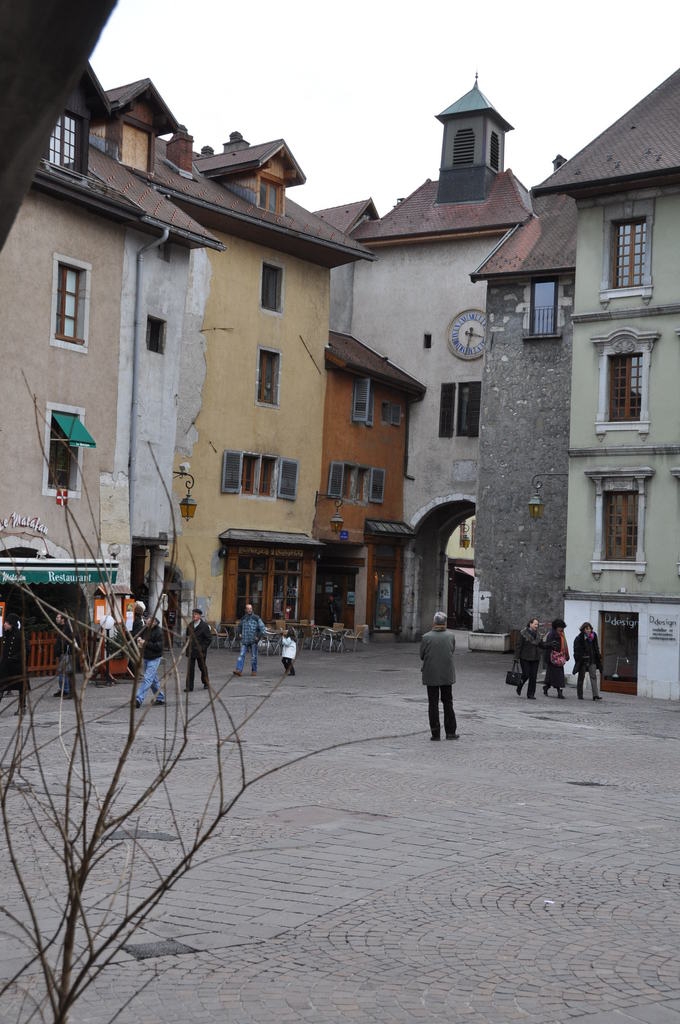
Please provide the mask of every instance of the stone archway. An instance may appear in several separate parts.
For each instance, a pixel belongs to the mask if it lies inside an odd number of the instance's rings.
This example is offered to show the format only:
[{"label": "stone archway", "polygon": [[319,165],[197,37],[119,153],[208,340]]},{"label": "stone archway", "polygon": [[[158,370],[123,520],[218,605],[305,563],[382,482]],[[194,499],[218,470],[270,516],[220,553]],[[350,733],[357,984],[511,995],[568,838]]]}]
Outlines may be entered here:
[{"label": "stone archway", "polygon": [[475,513],[475,495],[454,493],[434,499],[420,509],[412,518],[410,523],[416,534],[405,549],[404,560],[404,589],[403,594],[402,639],[414,641],[430,628],[435,610],[446,610],[447,596],[447,565],[446,550],[448,539],[457,526]]}]

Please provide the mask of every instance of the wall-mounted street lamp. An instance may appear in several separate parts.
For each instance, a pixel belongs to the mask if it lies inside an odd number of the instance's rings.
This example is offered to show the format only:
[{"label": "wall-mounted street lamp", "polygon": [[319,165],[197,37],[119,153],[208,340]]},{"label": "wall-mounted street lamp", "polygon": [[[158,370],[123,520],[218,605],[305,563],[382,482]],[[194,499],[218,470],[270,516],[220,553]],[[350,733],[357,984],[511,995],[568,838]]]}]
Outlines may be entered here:
[{"label": "wall-mounted street lamp", "polygon": [[173,471],[173,478],[179,478],[185,480],[185,484],[187,491],[186,495],[179,503],[182,518],[189,522],[194,517],[197,507],[197,502],[192,496],[191,491],[195,484],[194,476],[189,473],[189,463],[182,463],[177,471]]},{"label": "wall-mounted street lamp", "polygon": [[468,528],[466,523],[462,523],[459,527],[459,538],[460,546],[464,549],[468,549],[471,544],[471,539],[468,533]]},{"label": "wall-mounted street lamp", "polygon": [[343,507],[343,500],[333,495],[324,494],[317,491],[315,498],[315,508],[320,498],[324,498],[333,499],[335,503],[335,511],[329,520],[332,533],[339,534],[344,524],[344,520],[339,510]]},{"label": "wall-mounted street lamp", "polygon": [[533,519],[542,518],[544,510],[544,503],[541,497],[540,492],[543,486],[543,477],[568,477],[568,473],[552,472],[544,472],[533,476],[531,483],[531,488],[533,493],[528,504],[530,517]]}]

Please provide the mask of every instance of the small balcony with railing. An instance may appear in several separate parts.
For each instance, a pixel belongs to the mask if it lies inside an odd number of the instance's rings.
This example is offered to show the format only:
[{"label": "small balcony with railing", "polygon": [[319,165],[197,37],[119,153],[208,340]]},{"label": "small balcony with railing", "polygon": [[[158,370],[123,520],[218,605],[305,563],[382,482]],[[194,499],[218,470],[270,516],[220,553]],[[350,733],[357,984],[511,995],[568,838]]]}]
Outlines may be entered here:
[{"label": "small balcony with railing", "polygon": [[525,335],[527,337],[554,337],[558,336],[556,310],[554,305],[548,306],[532,306],[530,312],[528,329]]}]

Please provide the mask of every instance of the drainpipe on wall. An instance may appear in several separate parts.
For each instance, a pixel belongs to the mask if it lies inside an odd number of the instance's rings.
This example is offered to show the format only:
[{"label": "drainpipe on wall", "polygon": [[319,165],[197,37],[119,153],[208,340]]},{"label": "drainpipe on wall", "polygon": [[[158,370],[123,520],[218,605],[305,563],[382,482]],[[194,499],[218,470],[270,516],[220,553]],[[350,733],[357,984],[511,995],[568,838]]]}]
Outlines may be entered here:
[{"label": "drainpipe on wall", "polygon": [[[142,309],[143,263],[146,253],[164,244],[169,236],[169,228],[162,228],[162,235],[139,249],[136,256],[136,277],[134,318],[132,375],[130,427],[130,440],[128,470],[129,478],[129,511],[131,538],[131,544],[134,532],[137,448],[139,395],[139,371],[140,349],[144,335]],[[149,610],[155,612],[154,602],[149,601]]]}]

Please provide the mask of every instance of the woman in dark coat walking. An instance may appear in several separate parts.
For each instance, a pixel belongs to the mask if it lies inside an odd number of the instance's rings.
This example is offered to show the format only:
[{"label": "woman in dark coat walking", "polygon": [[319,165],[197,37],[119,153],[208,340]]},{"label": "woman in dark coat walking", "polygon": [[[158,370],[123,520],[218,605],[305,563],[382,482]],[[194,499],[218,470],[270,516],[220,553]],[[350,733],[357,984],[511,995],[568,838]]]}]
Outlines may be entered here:
[{"label": "woman in dark coat walking", "polygon": [[543,690],[546,696],[550,687],[554,686],[557,690],[557,697],[564,700],[564,693],[565,679],[564,666],[570,657],[567,641],[564,632],[566,624],[562,619],[558,618],[552,621],[552,627],[545,637],[544,644],[546,651],[546,673]]},{"label": "woman in dark coat walking", "polygon": [[597,672],[602,670],[602,664],[597,635],[589,622],[584,622],[581,626],[578,636],[574,639],[574,674],[577,674],[577,693],[578,699],[583,699],[583,689],[584,678],[587,673],[591,682],[592,698],[595,702],[601,700],[598,685]]},{"label": "woman in dark coat walking", "polygon": [[2,654],[0,658],[0,691],[3,696],[6,691],[19,690],[19,706],[15,714],[19,715],[26,710],[26,694],[30,688],[27,669],[28,651],[24,631],[18,616],[11,612],[4,616]]}]

